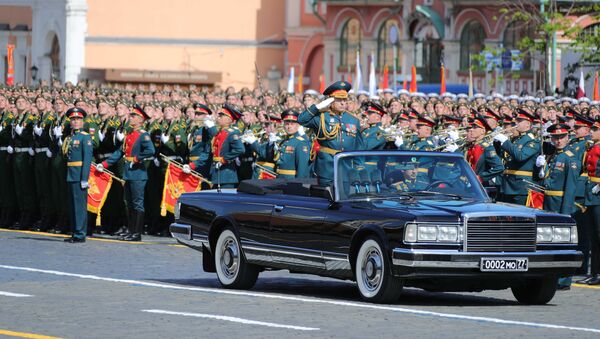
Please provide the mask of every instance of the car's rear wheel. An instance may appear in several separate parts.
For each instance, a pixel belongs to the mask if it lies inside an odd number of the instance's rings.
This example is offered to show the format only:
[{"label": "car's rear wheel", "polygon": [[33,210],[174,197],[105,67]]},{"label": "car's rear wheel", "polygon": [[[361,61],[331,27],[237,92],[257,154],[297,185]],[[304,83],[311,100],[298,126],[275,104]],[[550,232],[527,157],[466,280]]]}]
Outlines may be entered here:
[{"label": "car's rear wheel", "polygon": [[222,286],[227,288],[242,289],[250,289],[255,283],[259,273],[258,267],[247,263],[244,258],[237,238],[231,229],[226,228],[220,233],[215,246],[214,252],[215,266],[218,279]]},{"label": "car's rear wheel", "polygon": [[512,287],[511,289],[514,296],[520,303],[531,305],[541,305],[546,304],[552,300],[556,291],[558,280],[556,277],[545,277],[543,278],[529,279],[518,285]]},{"label": "car's rear wheel", "polygon": [[382,250],[383,247],[378,239],[373,237],[368,237],[361,245],[355,263],[355,276],[358,288],[362,298],[367,301],[378,303],[389,303],[397,301],[402,291],[403,285],[402,281],[391,274],[391,265],[389,257]]}]

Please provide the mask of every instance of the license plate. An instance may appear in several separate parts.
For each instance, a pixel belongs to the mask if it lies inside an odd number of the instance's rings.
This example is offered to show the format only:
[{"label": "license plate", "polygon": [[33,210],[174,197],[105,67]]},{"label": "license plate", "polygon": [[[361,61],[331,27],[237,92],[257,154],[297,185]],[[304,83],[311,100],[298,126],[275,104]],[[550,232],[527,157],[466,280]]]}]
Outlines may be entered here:
[{"label": "license plate", "polygon": [[528,270],[528,258],[481,258],[480,265],[480,270],[483,272],[524,272]]}]

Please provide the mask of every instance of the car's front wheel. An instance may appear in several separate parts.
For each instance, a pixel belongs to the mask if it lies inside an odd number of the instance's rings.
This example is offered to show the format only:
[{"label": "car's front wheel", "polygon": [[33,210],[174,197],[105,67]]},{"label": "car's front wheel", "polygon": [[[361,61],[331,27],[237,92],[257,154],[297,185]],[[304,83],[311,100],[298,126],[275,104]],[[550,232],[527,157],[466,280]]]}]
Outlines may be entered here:
[{"label": "car's front wheel", "polygon": [[222,286],[227,288],[242,289],[250,289],[255,283],[259,273],[258,267],[247,263],[244,258],[237,238],[231,229],[226,228],[220,233],[215,246],[214,253],[215,266],[218,279]]},{"label": "car's front wheel", "polygon": [[367,301],[378,303],[389,303],[397,301],[402,291],[403,285],[402,281],[391,274],[391,265],[389,257],[382,250],[383,247],[378,239],[374,237],[368,237],[361,245],[355,263],[355,276],[358,288],[362,298]]},{"label": "car's front wheel", "polygon": [[520,303],[531,305],[541,305],[546,304],[551,301],[555,294],[558,281],[556,277],[546,277],[542,278],[530,279],[525,281],[518,285],[512,287],[511,289],[514,296]]}]

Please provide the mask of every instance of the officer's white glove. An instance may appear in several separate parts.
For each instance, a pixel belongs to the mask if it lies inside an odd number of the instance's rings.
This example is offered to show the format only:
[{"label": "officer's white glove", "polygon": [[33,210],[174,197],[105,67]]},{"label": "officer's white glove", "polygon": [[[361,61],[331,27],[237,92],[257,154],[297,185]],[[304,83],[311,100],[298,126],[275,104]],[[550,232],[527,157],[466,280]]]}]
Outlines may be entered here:
[{"label": "officer's white glove", "polygon": [[446,152],[454,152],[459,148],[456,144],[452,143],[451,143],[447,145],[444,150]]},{"label": "officer's white glove", "polygon": [[62,137],[62,126],[55,126],[53,130],[53,134],[54,134],[56,138],[58,138]]},{"label": "officer's white glove", "polygon": [[98,138],[101,143],[104,140],[105,136],[105,134],[100,131],[98,131]]},{"label": "officer's white glove", "polygon": [[23,126],[19,125],[16,125],[14,128],[15,132],[19,135],[21,135],[23,131],[24,127],[23,129]]},{"label": "officer's white glove", "polygon": [[217,162],[215,165],[215,167],[217,170],[221,168],[222,167],[222,163],[221,162]]},{"label": "officer's white glove", "polygon": [[208,118],[204,120],[204,126],[208,128],[211,128],[215,126],[215,122],[211,119]]},{"label": "officer's white glove", "polygon": [[14,150],[12,146],[7,146],[7,153],[9,154],[13,154]]},{"label": "officer's white glove", "polygon": [[35,127],[34,125],[34,131],[35,135],[40,136],[41,136],[42,132],[43,132],[43,128],[36,125]]},{"label": "officer's white glove", "polygon": [[183,173],[188,174],[192,173],[191,172],[191,168],[188,164],[184,164],[182,169]]},{"label": "officer's white glove", "polygon": [[51,150],[47,149],[49,150],[45,150],[47,151],[45,152],[47,157],[50,158],[52,158],[53,154]]},{"label": "officer's white glove", "polygon": [[403,145],[403,138],[400,136],[396,136],[394,142],[395,146],[399,148]]},{"label": "officer's white glove", "polygon": [[104,171],[104,167],[101,163],[96,165],[96,170],[101,173],[105,172]]},{"label": "officer's white glove", "polygon": [[536,159],[536,166],[538,167],[542,167],[546,165],[546,157],[543,155],[539,155]]},{"label": "officer's white glove", "polygon": [[327,108],[336,100],[333,98],[328,98],[320,102],[315,105],[317,109],[322,110]]},{"label": "officer's white glove", "polygon": [[0,125],[0,133],[4,128],[4,126]]},{"label": "officer's white glove", "polygon": [[306,135],[305,130],[303,126],[299,126],[298,129],[298,134],[301,136],[305,135],[305,133]]},{"label": "officer's white glove", "polygon": [[281,140],[281,138],[276,134],[272,132],[270,133],[269,134],[269,141],[270,143],[274,143]]},{"label": "officer's white glove", "polygon": [[125,136],[125,134],[121,131],[117,131],[116,133],[116,137],[119,142],[120,140],[120,142],[124,140]]},{"label": "officer's white glove", "polygon": [[540,168],[540,170],[538,174],[538,176],[541,180],[542,179],[545,177],[545,172],[543,168]]},{"label": "officer's white glove", "polygon": [[236,166],[239,166],[237,167],[241,166],[241,160],[238,158],[240,157],[236,158],[235,157],[235,162]]},{"label": "officer's white glove", "polygon": [[169,135],[167,134],[161,134],[161,142],[164,144],[168,142],[169,140]]},{"label": "officer's white glove", "polygon": [[494,141],[497,141],[501,143],[499,144],[502,144],[509,139],[508,138],[506,135],[502,134],[499,134],[494,137]]},{"label": "officer's white glove", "polygon": [[250,133],[246,133],[248,134],[244,134],[241,139],[243,143],[250,144],[250,145],[257,141],[257,137]]},{"label": "officer's white glove", "polygon": [[596,195],[596,194],[600,193],[600,185],[598,184],[596,184],[592,189],[592,193]]},{"label": "officer's white glove", "polygon": [[83,189],[87,189],[89,186],[88,181],[81,181],[81,188]]},{"label": "officer's white glove", "polygon": [[35,154],[35,152],[33,148],[30,148],[29,147],[28,152],[30,156],[34,156]]},{"label": "officer's white glove", "polygon": [[156,167],[160,167],[160,160],[157,158],[156,157],[153,161],[153,162]]},{"label": "officer's white glove", "polygon": [[458,131],[454,130],[450,130],[448,133],[448,139],[452,140],[453,141],[457,141],[459,139],[459,135]]}]

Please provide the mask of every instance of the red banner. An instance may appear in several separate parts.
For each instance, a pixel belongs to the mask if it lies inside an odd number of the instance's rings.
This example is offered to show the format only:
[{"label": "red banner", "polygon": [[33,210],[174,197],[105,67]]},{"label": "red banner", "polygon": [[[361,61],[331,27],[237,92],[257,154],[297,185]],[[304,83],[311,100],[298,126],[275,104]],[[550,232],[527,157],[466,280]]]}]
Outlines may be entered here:
[{"label": "red banner", "polygon": [[529,189],[527,198],[526,203],[526,207],[528,207],[542,210],[543,209],[544,199],[544,194],[543,192],[539,192]]},{"label": "red banner", "polygon": [[167,211],[173,213],[174,213],[174,208],[178,198],[184,193],[194,192],[201,190],[201,178],[193,174],[187,174],[183,172],[182,168],[177,166],[172,163],[169,163],[166,171],[161,206],[161,215],[166,217]]},{"label": "red banner", "polygon": [[107,197],[109,191],[112,184],[112,178],[107,172],[98,172],[95,166],[91,166],[88,181],[89,186],[88,189],[87,210],[92,213],[97,214],[96,225],[101,225],[101,210]]},{"label": "red banner", "polygon": [[8,44],[7,47],[7,65],[6,84],[9,85],[14,85],[14,58],[13,54],[15,46],[12,44]]},{"label": "red banner", "polygon": [[259,171],[258,179],[264,179],[268,180],[272,179],[276,179],[276,175],[273,174],[269,172],[262,169],[257,170]]}]

